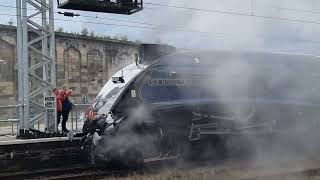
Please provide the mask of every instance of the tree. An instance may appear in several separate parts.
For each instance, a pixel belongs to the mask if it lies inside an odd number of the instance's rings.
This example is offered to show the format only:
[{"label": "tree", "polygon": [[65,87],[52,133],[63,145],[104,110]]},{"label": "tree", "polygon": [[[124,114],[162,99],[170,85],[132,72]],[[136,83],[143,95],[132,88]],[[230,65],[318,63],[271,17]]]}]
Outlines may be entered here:
[{"label": "tree", "polygon": [[13,23],[12,17],[8,23],[10,26],[13,26],[14,22]]},{"label": "tree", "polygon": [[112,39],[124,41],[128,41],[128,39],[127,35],[120,35],[118,34],[114,36],[113,35]]},{"label": "tree", "polygon": [[112,39],[119,40],[119,35],[114,35],[112,38]]},{"label": "tree", "polygon": [[120,38],[120,40],[124,41],[128,41],[128,37],[125,35],[121,35]]},{"label": "tree", "polygon": [[81,35],[87,36],[89,33],[88,29],[85,27],[81,30]]},{"label": "tree", "polygon": [[61,33],[65,31],[64,30],[62,27],[58,27],[56,31]]},{"label": "tree", "polygon": [[91,31],[89,36],[94,37],[95,37],[95,35],[94,31]]}]

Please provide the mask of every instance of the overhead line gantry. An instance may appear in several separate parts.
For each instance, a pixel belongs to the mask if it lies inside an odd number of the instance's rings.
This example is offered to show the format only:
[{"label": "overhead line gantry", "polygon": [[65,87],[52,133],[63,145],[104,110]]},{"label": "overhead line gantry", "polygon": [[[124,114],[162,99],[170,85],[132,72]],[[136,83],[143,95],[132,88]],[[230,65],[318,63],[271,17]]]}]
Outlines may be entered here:
[{"label": "overhead line gantry", "polygon": [[[49,109],[46,99],[56,85],[56,68],[55,45],[54,22],[54,7],[53,0],[16,0],[17,14],[17,43],[18,75],[18,90],[19,120],[19,130],[18,134],[20,137],[34,127],[34,125],[44,120],[45,128],[47,132],[57,132],[56,119],[56,105],[52,103]],[[73,10],[89,11],[119,14],[125,14],[129,15],[143,10],[143,4],[142,0],[57,0],[58,8]],[[41,21],[35,19],[41,17]],[[31,52],[34,56],[30,56]]]}]

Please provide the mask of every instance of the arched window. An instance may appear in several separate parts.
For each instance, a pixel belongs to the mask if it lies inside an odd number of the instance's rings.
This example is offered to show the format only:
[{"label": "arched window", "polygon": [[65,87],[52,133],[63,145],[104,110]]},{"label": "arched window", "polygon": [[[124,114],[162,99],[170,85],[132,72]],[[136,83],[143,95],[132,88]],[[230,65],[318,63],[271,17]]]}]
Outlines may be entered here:
[{"label": "arched window", "polygon": [[88,77],[89,83],[92,83],[97,85],[98,86],[102,86],[103,84],[103,79],[107,77],[104,77],[104,70],[103,57],[102,53],[97,50],[92,50],[87,53],[88,70]]},{"label": "arched window", "polygon": [[0,40],[0,82],[9,82],[13,81],[14,74],[13,70],[14,64],[14,50],[13,46],[6,42],[2,40]]},{"label": "arched window", "polygon": [[64,59],[64,63],[65,77],[66,79],[76,83],[80,83],[81,76],[80,78],[81,56],[80,51],[74,48],[69,48],[65,50],[63,54]]}]

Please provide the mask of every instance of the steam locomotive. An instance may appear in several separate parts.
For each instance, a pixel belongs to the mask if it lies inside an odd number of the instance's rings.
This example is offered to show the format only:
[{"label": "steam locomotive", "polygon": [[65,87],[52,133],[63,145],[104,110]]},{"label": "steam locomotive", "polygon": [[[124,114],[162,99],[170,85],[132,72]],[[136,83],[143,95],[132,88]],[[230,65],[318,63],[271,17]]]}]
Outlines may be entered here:
[{"label": "steam locomotive", "polygon": [[[164,157],[188,154],[196,149],[198,155],[201,154],[201,148],[196,148],[200,144],[211,144],[213,148],[223,152],[223,143],[227,137],[243,135],[248,136],[267,135],[277,133],[285,133],[291,131],[304,131],[308,132],[320,126],[318,120],[320,100],[320,75],[319,71],[320,65],[319,58],[314,56],[264,52],[193,51],[181,51],[160,58],[150,63],[138,63],[132,64],[120,70],[108,81],[97,96],[95,102],[86,114],[83,132],[86,134],[81,141],[83,150],[91,162],[95,164],[98,160],[115,161],[128,165],[137,166],[143,165],[143,159],[150,157]],[[218,151],[212,151],[213,155]]]}]

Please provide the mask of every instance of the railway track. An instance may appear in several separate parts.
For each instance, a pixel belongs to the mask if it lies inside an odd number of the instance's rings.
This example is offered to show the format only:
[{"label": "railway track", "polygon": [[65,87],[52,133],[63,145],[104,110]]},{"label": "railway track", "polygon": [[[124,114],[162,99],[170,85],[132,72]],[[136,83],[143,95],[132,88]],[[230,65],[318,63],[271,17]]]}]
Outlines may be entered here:
[{"label": "railway track", "polygon": [[279,160],[272,163],[258,162],[233,160],[229,162],[221,164],[217,164],[216,166],[200,166],[196,168],[204,169],[207,172],[214,171],[214,173],[211,173],[212,177],[216,179],[233,180],[275,180],[298,179],[309,179],[309,180],[313,177],[320,177],[320,160],[312,158],[313,159],[307,158],[295,159],[283,161]]},{"label": "railway track", "polygon": [[4,179],[8,180],[13,179],[46,179],[50,180],[71,179],[82,179],[104,177],[112,177],[127,176],[133,173],[138,173],[140,174],[145,172],[149,172],[153,171],[157,169],[161,169],[161,167],[173,165],[177,157],[173,157],[169,158],[164,158],[160,159],[154,158],[145,160],[145,167],[140,170],[134,171],[127,169],[119,169],[107,166],[107,165],[92,166],[83,164],[79,164],[67,167],[53,168],[34,170],[16,172],[0,173],[0,179]]},{"label": "railway track", "polygon": [[[19,159],[25,159],[24,163],[28,168],[24,168],[20,167],[9,170],[5,163],[2,168],[3,172],[0,175],[0,179],[85,179],[92,179],[110,177],[129,176],[134,173],[142,174],[156,174],[160,171],[164,172],[165,171],[175,169],[181,169],[187,171],[197,168],[207,168],[201,161],[189,163],[192,165],[183,162],[181,163],[179,157],[161,158],[145,159],[145,167],[140,171],[135,171],[135,172],[125,169],[116,169],[112,167],[104,166],[89,166],[79,162],[79,156],[72,157],[69,165],[65,164],[66,158],[70,156],[71,151],[78,143],[69,145],[67,150],[61,150],[61,147],[67,148],[65,144],[60,144],[59,147],[56,143],[49,146],[46,144],[36,144],[33,146],[17,146],[13,147],[9,146],[5,148],[3,147],[1,152],[5,152],[0,157],[5,160],[20,166]],[[252,166],[252,162],[244,160],[242,159],[250,159],[250,156],[235,154],[231,153],[231,156],[221,162],[208,163],[210,167],[217,173],[215,175],[226,173],[240,180],[269,179],[283,179],[287,176],[301,174],[305,176],[311,176],[320,175],[320,159],[315,159],[318,154],[313,154],[308,157],[304,155],[285,153],[289,155],[282,154],[279,156],[276,152],[273,156],[273,151],[262,148],[264,157],[269,157],[265,160],[275,159],[270,164],[259,168],[255,165]],[[38,161],[29,158],[36,157],[42,159],[46,156],[50,156],[46,153],[49,153],[48,149],[55,150],[51,154],[56,156],[44,160]],[[41,164],[40,169],[34,170],[29,166],[35,166],[35,164]],[[51,166],[47,168],[43,167],[47,163],[53,163]],[[57,153],[64,156],[57,159],[56,157]],[[14,152],[12,160],[10,158],[11,152]],[[58,160],[61,163],[58,165],[54,162]],[[279,149],[283,151],[282,146],[276,149]],[[259,161],[259,165],[264,164]],[[301,165],[296,167],[291,165]],[[72,151],[72,153],[76,153],[77,151]],[[19,155],[20,151],[23,156]],[[280,163],[279,157],[282,159]],[[59,167],[57,168],[50,168],[52,167]],[[239,157],[243,160],[238,159]],[[177,164],[177,159],[179,160]]]},{"label": "railway track", "polygon": [[[176,163],[177,157],[172,158],[160,159],[149,159],[145,160],[145,168],[137,171],[132,171],[128,169],[117,169],[105,166],[90,166],[82,164],[71,166],[67,168],[63,167],[30,171],[13,172],[0,174],[0,179],[44,179],[48,180],[77,179],[117,178],[118,177],[129,177],[137,175],[143,177],[144,174],[157,174],[158,172],[165,171],[173,167],[185,171],[192,171],[193,168],[201,168],[206,169],[207,167],[200,164],[187,165],[180,167]],[[259,180],[288,179],[288,177],[307,177],[320,176],[320,161],[302,160],[299,161],[287,162],[287,164],[302,163],[304,166],[289,166],[285,165],[279,166],[267,166],[263,167],[247,166],[245,162],[239,161],[231,161],[225,164],[217,164],[210,166],[215,173],[216,178],[221,176],[219,175],[227,174],[235,180]]]},{"label": "railway track", "polygon": [[0,179],[4,179],[8,180],[13,179],[48,179],[46,180],[53,179],[57,180],[62,179],[81,179],[98,177],[113,176],[128,175],[130,171],[128,170],[105,169],[105,167],[99,166],[94,166],[78,165],[80,166],[76,166],[67,168],[56,168],[46,169],[31,171],[27,171],[8,173],[2,174],[0,175]]},{"label": "railway track", "polygon": [[273,175],[268,175],[255,177],[251,178],[241,179],[239,180],[277,180],[294,179],[311,179],[311,177],[318,177],[319,180],[320,172],[320,168],[315,168],[313,169],[309,169],[293,172],[286,172],[281,174]]}]

